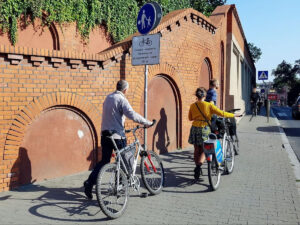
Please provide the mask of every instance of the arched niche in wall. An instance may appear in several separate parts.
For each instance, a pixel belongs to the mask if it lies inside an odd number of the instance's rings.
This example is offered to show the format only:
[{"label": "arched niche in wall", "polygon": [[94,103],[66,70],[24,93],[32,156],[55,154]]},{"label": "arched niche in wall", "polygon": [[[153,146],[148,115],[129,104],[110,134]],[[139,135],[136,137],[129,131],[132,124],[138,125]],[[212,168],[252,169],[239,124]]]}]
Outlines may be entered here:
[{"label": "arched niche in wall", "polygon": [[[180,124],[181,112],[180,110],[181,106],[181,102],[179,90],[175,83],[169,75],[163,74],[158,74],[152,78],[149,82],[148,89],[148,119],[157,119],[157,123],[153,128],[148,130],[147,136],[148,144],[148,148],[160,154],[163,154],[174,150],[180,147],[180,141],[181,131]],[[143,106],[141,104],[141,109]]]},{"label": "arched niche in wall", "polygon": [[224,101],[224,93],[225,89],[224,91],[225,86],[224,73],[224,44],[222,40],[221,44],[220,49],[221,47],[220,58],[220,71],[221,75],[220,86],[220,108],[223,109]]},{"label": "arched niche in wall", "polygon": [[199,86],[208,89],[209,87],[209,81],[212,77],[212,69],[210,59],[206,57],[203,61],[201,67],[199,79]]},{"label": "arched niche in wall", "polygon": [[[60,50],[60,45],[59,36],[56,27],[52,22],[49,26],[43,24],[42,20],[38,18],[34,19],[34,23],[30,23],[26,24],[23,17],[23,19],[19,20],[18,23],[17,37],[17,41],[15,45],[17,47],[24,47],[35,48],[55,50]],[[0,43],[6,45],[12,46],[8,33],[4,33],[0,31]]]}]

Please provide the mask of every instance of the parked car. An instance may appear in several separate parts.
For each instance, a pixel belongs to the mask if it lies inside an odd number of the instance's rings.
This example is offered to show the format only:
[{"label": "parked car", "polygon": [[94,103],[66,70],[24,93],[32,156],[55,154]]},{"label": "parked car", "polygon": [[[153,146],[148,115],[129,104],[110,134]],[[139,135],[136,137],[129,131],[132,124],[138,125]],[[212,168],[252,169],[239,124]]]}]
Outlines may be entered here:
[{"label": "parked car", "polygon": [[292,117],[296,119],[299,118],[300,118],[300,97],[299,95],[295,103],[295,104],[292,105]]}]

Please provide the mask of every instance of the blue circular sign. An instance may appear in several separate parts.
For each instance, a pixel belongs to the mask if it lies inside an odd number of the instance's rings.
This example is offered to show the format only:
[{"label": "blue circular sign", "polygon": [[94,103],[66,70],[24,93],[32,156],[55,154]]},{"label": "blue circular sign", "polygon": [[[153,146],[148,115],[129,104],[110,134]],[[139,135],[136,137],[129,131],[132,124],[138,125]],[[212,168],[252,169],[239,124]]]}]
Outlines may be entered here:
[{"label": "blue circular sign", "polygon": [[151,2],[153,3],[148,3],[143,6],[140,10],[137,19],[137,27],[138,31],[142,34],[146,34],[150,32],[152,30],[156,28],[160,21],[162,17],[162,12],[161,8],[159,4],[155,2]]}]

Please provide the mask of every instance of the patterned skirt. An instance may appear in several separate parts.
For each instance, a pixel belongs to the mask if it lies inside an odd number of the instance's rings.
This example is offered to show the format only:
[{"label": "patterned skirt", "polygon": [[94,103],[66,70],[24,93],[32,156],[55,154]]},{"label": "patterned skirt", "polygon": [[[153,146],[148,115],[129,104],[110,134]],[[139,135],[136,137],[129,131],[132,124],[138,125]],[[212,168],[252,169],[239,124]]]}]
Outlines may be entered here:
[{"label": "patterned skirt", "polygon": [[192,126],[190,130],[190,133],[188,141],[189,143],[194,145],[201,146],[203,145],[203,142],[207,140],[209,135],[211,132],[210,127],[208,126],[202,127],[198,127]]}]

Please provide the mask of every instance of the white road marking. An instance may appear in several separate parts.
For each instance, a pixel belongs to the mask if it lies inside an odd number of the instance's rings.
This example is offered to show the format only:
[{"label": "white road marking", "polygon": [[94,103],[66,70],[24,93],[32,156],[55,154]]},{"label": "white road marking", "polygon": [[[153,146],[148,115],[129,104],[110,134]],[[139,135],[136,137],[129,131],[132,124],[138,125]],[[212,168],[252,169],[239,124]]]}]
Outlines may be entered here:
[{"label": "white road marking", "polygon": [[[284,148],[288,154],[291,163],[293,167],[295,178],[296,176],[296,181],[300,180],[300,163],[294,151],[291,146],[287,137],[276,116],[275,118],[274,118],[277,125],[278,126]],[[297,190],[298,190],[298,194],[300,194],[300,186],[298,182],[296,182]],[[271,110],[271,115],[274,116],[273,110]]]}]

